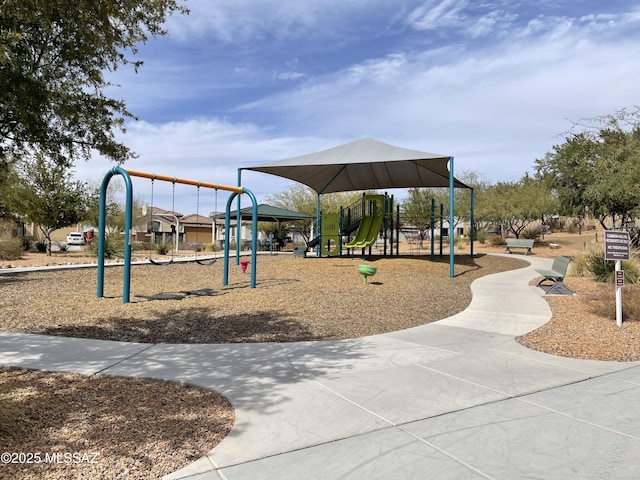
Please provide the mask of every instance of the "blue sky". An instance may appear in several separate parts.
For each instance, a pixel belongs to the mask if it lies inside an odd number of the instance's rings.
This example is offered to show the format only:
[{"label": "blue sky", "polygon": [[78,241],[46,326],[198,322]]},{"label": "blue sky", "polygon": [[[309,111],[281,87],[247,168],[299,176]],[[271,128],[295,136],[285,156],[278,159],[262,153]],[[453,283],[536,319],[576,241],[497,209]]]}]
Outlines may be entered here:
[{"label": "blue sky", "polygon": [[[475,171],[492,182],[519,180],[555,144],[562,143],[562,135],[574,122],[640,104],[640,4],[622,0],[600,1],[350,0],[193,0],[186,2],[192,14],[168,19],[169,36],[151,40],[139,49],[144,65],[137,75],[125,67],[111,77],[118,86],[107,93],[124,100],[140,120],[129,124],[123,140],[140,155],[124,167],[235,186],[238,168],[317,151],[368,136],[401,147],[454,156],[457,171]],[[277,177],[246,172],[241,183],[261,198],[285,190],[291,183]],[[99,181],[111,164],[99,158],[77,165],[77,177]],[[183,213],[195,212],[195,191],[186,187],[179,192],[176,208]],[[168,209],[170,185],[157,185],[158,205]],[[149,198],[149,183],[135,181],[135,197]]]}]

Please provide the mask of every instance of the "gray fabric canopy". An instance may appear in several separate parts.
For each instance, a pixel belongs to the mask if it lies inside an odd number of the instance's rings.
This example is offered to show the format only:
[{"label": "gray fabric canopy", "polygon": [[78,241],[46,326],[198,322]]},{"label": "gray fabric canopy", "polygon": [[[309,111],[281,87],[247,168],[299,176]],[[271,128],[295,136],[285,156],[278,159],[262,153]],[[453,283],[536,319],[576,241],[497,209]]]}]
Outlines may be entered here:
[{"label": "gray fabric canopy", "polygon": [[[315,216],[289,210],[265,204],[260,204],[257,206],[258,214],[257,220],[265,222],[276,222],[302,220],[314,220]],[[252,219],[252,207],[247,207],[240,210],[240,218],[243,220]],[[231,211],[229,217],[234,220],[237,216],[237,212]],[[213,216],[215,218],[225,218],[225,213],[220,213]]]},{"label": "gray fabric canopy", "polygon": [[[431,187],[450,187],[448,164],[451,157],[401,148],[371,139],[365,138],[326,150],[265,164],[244,168],[246,170],[256,171],[275,175],[293,180],[308,186],[319,194],[359,190],[376,190],[388,188]],[[463,183],[454,178],[454,187],[470,188]]]}]

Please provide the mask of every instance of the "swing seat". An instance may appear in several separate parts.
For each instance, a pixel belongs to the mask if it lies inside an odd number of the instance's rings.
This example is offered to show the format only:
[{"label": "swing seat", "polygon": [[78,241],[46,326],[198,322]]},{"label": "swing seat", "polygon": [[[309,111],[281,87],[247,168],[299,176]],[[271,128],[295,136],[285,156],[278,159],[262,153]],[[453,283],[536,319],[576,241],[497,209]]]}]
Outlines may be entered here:
[{"label": "swing seat", "polygon": [[195,262],[200,265],[206,266],[210,266],[216,263],[217,259],[217,257],[212,257],[214,258],[206,259],[196,259]]},{"label": "swing seat", "polygon": [[166,266],[174,263],[174,260],[172,259],[168,261],[164,262],[160,262],[156,261],[151,258],[149,258],[149,262],[153,265],[158,266]]}]

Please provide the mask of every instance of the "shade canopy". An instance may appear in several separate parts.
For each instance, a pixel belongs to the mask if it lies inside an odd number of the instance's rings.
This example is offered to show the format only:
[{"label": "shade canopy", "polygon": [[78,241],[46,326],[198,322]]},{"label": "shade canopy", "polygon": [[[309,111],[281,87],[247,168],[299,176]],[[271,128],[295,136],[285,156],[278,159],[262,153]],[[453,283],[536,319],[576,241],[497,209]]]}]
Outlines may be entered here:
[{"label": "shade canopy", "polygon": [[[448,164],[452,157],[396,147],[370,138],[366,138],[318,152],[246,168],[244,169],[276,175],[307,185],[319,194],[359,190],[377,190],[391,188],[431,187],[449,187],[450,175]],[[454,186],[460,188],[470,188],[463,183],[454,178]]]},{"label": "shade canopy", "polygon": [[[303,220],[314,220],[315,216],[289,210],[265,204],[260,204],[257,206],[258,212],[258,216],[257,221],[266,222],[277,222]],[[253,207],[247,207],[240,210],[240,218],[243,220],[252,219]],[[230,219],[236,219],[238,212],[230,211]],[[225,213],[221,213],[213,217],[215,218],[225,218]]]}]

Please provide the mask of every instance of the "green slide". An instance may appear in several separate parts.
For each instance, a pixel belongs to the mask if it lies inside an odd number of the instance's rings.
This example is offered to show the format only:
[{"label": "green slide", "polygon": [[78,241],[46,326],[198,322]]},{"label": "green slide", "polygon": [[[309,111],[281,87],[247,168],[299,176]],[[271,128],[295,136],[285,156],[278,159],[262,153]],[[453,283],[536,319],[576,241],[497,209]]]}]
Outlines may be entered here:
[{"label": "green slide", "polygon": [[[365,248],[374,245],[377,239],[384,217],[384,212],[380,212],[375,216],[371,218],[370,226],[366,234],[362,240],[353,242],[355,245],[349,248]],[[358,235],[359,237],[360,232],[359,230]]]},{"label": "green slide", "polygon": [[361,221],[358,231],[355,238],[350,242],[345,244],[344,247],[349,248],[353,248],[357,247],[359,243],[361,243],[366,240],[368,234],[374,217],[368,216],[364,216]]}]

